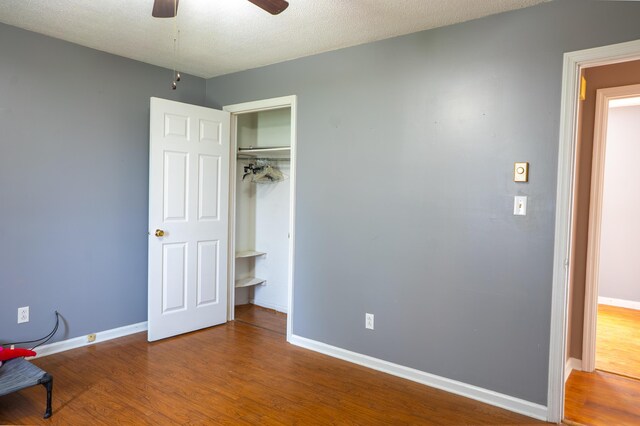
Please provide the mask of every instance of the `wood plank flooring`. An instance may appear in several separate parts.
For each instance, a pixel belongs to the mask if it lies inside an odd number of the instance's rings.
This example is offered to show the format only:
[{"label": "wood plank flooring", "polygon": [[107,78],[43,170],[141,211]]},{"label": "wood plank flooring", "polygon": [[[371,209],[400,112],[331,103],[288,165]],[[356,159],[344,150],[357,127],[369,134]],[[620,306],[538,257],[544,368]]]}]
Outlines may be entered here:
[{"label": "wood plank flooring", "polygon": [[596,340],[596,371],[592,373],[573,371],[566,384],[565,413],[565,420],[587,425],[640,425],[640,380],[636,379],[640,376],[640,311],[599,304]]},{"label": "wood plank flooring", "polygon": [[283,313],[274,310],[251,304],[235,305],[235,320],[267,329],[273,331],[282,335],[286,335],[286,329],[287,315]]},{"label": "wood plank flooring", "polygon": [[147,343],[145,332],[35,360],[36,364],[54,376],[53,415],[50,420],[42,420],[45,403],[45,390],[40,386],[0,397],[0,424],[62,424],[66,425],[103,424],[142,424],[319,425],[342,424],[351,425],[454,424],[531,425],[544,423],[527,417],[290,345],[278,333],[236,321],[220,326],[153,343]]},{"label": "wood plank flooring", "polygon": [[596,371],[592,373],[573,371],[566,384],[565,413],[565,419],[574,422],[586,425],[597,426],[601,425],[606,426],[640,425],[640,382],[637,380],[605,372]]},{"label": "wood plank flooring", "polygon": [[599,304],[598,309],[596,340],[596,369],[640,379],[640,310],[636,310]]}]

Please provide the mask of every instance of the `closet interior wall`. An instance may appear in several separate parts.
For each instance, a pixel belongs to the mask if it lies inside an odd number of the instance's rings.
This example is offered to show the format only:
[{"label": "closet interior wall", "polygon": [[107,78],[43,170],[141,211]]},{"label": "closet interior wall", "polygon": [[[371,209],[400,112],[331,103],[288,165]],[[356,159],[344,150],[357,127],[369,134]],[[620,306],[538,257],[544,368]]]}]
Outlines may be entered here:
[{"label": "closet interior wall", "polygon": [[[264,279],[266,283],[235,289],[235,306],[250,303],[283,312],[288,312],[288,289],[290,209],[290,151],[276,153],[268,152],[257,155],[252,159],[239,155],[237,159],[236,176],[236,217],[235,241],[236,253],[251,251],[265,252],[264,255],[236,259],[235,280],[251,277]],[[237,124],[237,142],[239,151],[249,148],[263,149],[261,148],[291,147],[291,108],[282,108],[273,110],[263,111],[238,115]],[[245,177],[245,166],[259,158],[277,158],[277,160],[270,160],[270,164],[280,170],[285,176],[285,180],[272,183],[256,183],[251,181],[251,175]]]}]

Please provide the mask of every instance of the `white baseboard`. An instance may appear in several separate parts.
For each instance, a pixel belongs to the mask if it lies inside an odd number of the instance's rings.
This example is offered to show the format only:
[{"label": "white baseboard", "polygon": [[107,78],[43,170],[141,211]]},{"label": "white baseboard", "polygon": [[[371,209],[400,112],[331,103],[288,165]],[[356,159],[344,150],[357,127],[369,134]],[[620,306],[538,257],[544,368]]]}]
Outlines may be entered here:
[{"label": "white baseboard", "polygon": [[251,303],[257,306],[260,306],[268,309],[272,309],[278,312],[284,313],[286,314],[288,310],[286,306],[277,304],[273,304],[268,302],[256,302],[255,299],[251,299],[250,302]]},{"label": "white baseboard", "polygon": [[140,332],[147,330],[147,321],[125,326],[96,333],[96,340],[92,343],[87,342],[87,336],[82,336],[41,346],[36,349],[37,354],[35,358],[42,357],[69,350],[102,342]]},{"label": "white baseboard", "polygon": [[613,306],[620,307],[637,310],[640,310],[640,302],[621,299],[612,298],[606,297],[598,297],[598,304],[608,305]]},{"label": "white baseboard", "polygon": [[528,416],[541,420],[547,420],[547,407],[539,404],[534,403],[482,388],[421,371],[336,347],[292,334],[290,341],[292,344],[350,362],[439,389]]},{"label": "white baseboard", "polygon": [[573,370],[582,371],[582,361],[578,359],[574,358],[569,358],[566,363],[565,368],[565,384],[568,379],[570,375]]}]

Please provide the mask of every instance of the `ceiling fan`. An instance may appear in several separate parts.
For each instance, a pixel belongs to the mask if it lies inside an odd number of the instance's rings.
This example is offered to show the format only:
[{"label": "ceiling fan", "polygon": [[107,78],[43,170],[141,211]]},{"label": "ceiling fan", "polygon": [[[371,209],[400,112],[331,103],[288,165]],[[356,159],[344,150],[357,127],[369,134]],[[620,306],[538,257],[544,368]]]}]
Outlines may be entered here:
[{"label": "ceiling fan", "polygon": [[[176,16],[178,4],[179,0],[154,0],[154,4],[152,12],[152,17],[163,18],[171,18]],[[247,0],[255,5],[273,15],[277,15],[286,9],[290,4],[284,0]]]}]

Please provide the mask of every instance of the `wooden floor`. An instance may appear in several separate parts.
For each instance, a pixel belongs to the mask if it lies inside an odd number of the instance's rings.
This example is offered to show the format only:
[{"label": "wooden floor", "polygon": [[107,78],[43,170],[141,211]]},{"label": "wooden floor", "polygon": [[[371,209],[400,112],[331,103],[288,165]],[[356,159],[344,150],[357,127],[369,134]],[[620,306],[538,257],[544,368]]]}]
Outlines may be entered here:
[{"label": "wooden floor", "polygon": [[599,305],[596,338],[596,371],[592,373],[573,371],[566,385],[565,397],[565,419],[585,425],[640,425],[640,380],[636,379],[640,376],[640,311],[604,305]]},{"label": "wooden floor", "polygon": [[0,397],[0,424],[137,424],[323,425],[338,424],[357,425],[506,424],[543,424],[530,418],[290,345],[280,333],[236,321],[224,325],[153,343],[147,343],[145,332],[37,359],[35,363],[54,376],[53,417],[43,421],[45,391],[41,386]]},{"label": "wooden floor", "polygon": [[235,320],[267,329],[278,333],[282,335],[286,335],[286,329],[287,315],[283,313],[270,309],[251,304],[246,304],[244,305],[237,305],[235,308]]},{"label": "wooden floor", "polygon": [[596,369],[640,379],[640,310],[636,310],[605,305],[598,305],[598,310],[596,340]]},{"label": "wooden floor", "polygon": [[585,425],[604,426],[640,425],[640,381],[610,373],[597,371],[590,373],[573,370],[566,384],[565,413],[565,419]]}]

